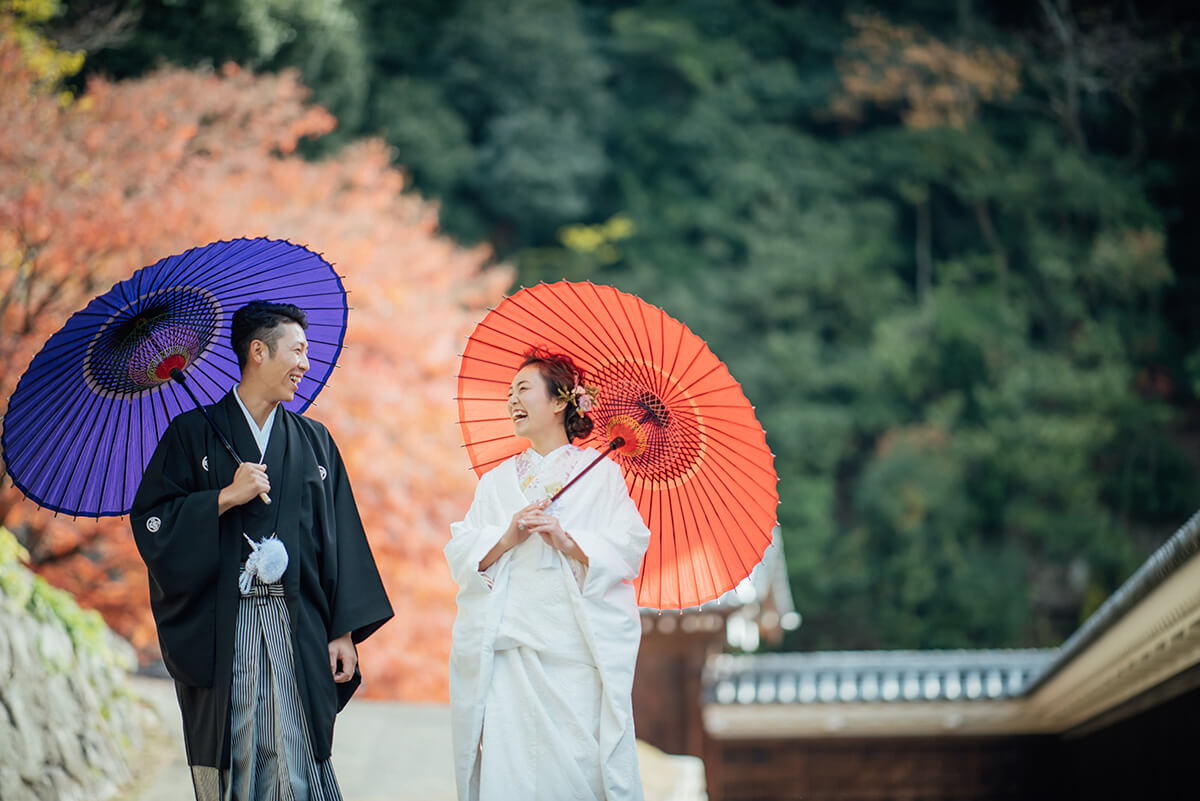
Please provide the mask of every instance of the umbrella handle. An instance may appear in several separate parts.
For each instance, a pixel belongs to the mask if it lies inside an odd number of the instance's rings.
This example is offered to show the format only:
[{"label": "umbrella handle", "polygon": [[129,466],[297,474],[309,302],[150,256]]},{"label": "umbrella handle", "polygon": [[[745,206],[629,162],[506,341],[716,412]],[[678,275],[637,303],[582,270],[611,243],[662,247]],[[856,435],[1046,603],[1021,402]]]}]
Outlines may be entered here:
[{"label": "umbrella handle", "polygon": [[551,504],[570,487],[610,453],[624,445],[625,441],[623,437],[618,436],[609,442],[604,452],[587,466],[577,475],[550,498]]},{"label": "umbrella handle", "polygon": [[[186,383],[185,375],[178,367],[170,369],[171,378],[181,385],[196,405],[217,435],[220,440],[235,461],[239,465],[244,461],[237,453],[232,445],[208,413],[197,397]],[[259,498],[267,505],[271,505],[271,500],[266,493],[260,493]]]}]

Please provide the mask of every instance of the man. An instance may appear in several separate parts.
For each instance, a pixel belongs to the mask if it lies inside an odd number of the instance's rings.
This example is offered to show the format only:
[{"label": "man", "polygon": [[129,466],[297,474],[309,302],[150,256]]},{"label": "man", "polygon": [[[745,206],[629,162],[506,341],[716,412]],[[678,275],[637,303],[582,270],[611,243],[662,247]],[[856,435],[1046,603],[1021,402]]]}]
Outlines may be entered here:
[{"label": "man", "polygon": [[323,425],[280,407],[292,398],[308,366],[305,313],[296,306],[255,301],[234,313],[231,340],[241,368],[241,383],[207,410],[244,462],[237,464],[199,408],[178,415],[166,430],[145,472],[130,514],[137,547],[148,568],[151,599],[163,659],[176,684],[195,793],[199,801],[323,800],[341,798],[329,759],[335,717],[361,681],[355,647],[393,615],[362,527],[345,468],[333,439]]}]

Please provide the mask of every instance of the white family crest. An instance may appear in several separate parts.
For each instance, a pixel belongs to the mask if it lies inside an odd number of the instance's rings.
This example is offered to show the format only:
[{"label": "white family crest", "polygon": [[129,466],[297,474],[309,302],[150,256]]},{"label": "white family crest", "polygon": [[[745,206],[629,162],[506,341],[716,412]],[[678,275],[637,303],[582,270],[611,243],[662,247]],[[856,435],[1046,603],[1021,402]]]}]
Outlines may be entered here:
[{"label": "white family crest", "polygon": [[209,471],[208,458],[207,456],[204,456],[202,460],[202,465],[203,469],[207,472]]},{"label": "white family crest", "polygon": [[149,532],[154,533],[158,531],[161,527],[161,519],[156,516],[152,516],[146,520],[146,527]]},{"label": "white family crest", "polygon": [[327,476],[327,471],[325,467],[321,465],[317,465],[321,480],[325,480]]}]

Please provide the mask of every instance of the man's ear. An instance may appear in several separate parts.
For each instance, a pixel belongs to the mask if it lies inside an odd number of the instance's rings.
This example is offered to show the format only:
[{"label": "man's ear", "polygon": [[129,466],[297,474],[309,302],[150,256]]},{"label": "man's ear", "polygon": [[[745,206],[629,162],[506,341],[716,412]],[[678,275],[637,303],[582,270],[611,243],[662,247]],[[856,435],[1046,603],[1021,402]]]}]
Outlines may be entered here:
[{"label": "man's ear", "polygon": [[250,343],[249,352],[250,357],[256,364],[260,365],[266,360],[267,354],[267,348],[265,343],[261,340],[255,339]]}]

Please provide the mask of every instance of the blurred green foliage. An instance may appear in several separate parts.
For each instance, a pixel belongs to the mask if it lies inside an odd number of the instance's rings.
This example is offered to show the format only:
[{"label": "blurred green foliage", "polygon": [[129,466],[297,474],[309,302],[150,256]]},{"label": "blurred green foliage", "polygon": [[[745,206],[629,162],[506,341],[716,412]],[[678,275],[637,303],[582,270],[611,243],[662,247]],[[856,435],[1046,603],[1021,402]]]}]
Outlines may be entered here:
[{"label": "blurred green foliage", "polygon": [[[1190,311],[1199,297],[1192,228],[1197,54],[1196,9],[1181,3],[1133,15],[1123,3],[1091,2],[1067,17],[1057,4],[960,2],[953,13],[923,0],[890,3],[887,18],[865,15],[867,5],[728,0],[416,0],[399,4],[382,0],[142,0],[130,27],[90,52],[87,71],[132,76],[164,59],[192,66],[233,60],[256,69],[296,68],[341,124],[313,155],[360,135],[383,134],[421,192],[440,200],[444,228],[468,243],[485,239],[519,266],[520,280],[593,279],[640,293],[685,321],[725,359],[756,405],[776,456],[790,576],[805,624],[786,644],[791,647],[941,647],[1057,644],[1196,506],[1200,330]],[[95,3],[67,2],[59,30],[73,31]]]}]

